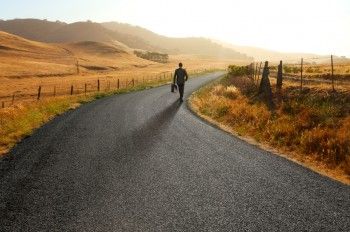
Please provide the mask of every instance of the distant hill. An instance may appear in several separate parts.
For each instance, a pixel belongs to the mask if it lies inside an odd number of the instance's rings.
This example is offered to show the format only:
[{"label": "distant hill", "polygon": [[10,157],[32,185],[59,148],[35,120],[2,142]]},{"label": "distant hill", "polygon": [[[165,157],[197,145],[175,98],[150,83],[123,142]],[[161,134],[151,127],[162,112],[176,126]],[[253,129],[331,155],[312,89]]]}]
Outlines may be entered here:
[{"label": "distant hill", "polygon": [[210,40],[210,39],[194,37],[190,38],[173,38],[160,35],[148,30],[138,26],[133,26],[129,24],[114,22],[109,22],[105,23],[102,23],[103,26],[110,30],[121,33],[125,33],[131,35],[142,38],[149,44],[154,47],[156,47],[159,51],[171,54],[191,54],[212,55],[218,57],[227,57],[237,59],[250,59],[249,57],[232,49],[223,47],[223,46]]},{"label": "distant hill", "polygon": [[214,57],[249,60],[250,58],[244,54],[237,52],[232,49],[223,47],[222,45],[215,43],[208,39],[202,38],[171,38],[159,35],[143,28],[114,22],[100,24],[91,22],[80,22],[69,24],[57,21],[53,22],[35,19],[16,19],[14,20],[0,21],[0,30],[29,39],[43,42],[68,43],[87,41],[105,42],[118,41],[131,48],[144,50],[161,52],[171,54],[193,54],[204,55]]},{"label": "distant hill", "polygon": [[0,30],[32,40],[43,42],[48,42],[46,37],[58,29],[67,24],[58,21],[52,22],[46,20],[30,19],[15,19],[13,20],[8,20],[6,21],[0,20]]},{"label": "distant hill", "polygon": [[80,22],[69,24],[57,21],[56,22],[52,22],[44,20],[32,19],[16,19],[14,20],[0,21],[0,30],[32,40],[50,43],[70,43],[86,41],[108,42],[116,40],[125,44],[129,47],[140,49],[145,49],[152,50],[156,48],[148,45],[143,39],[126,34],[110,31],[99,24],[88,21],[86,22]]}]

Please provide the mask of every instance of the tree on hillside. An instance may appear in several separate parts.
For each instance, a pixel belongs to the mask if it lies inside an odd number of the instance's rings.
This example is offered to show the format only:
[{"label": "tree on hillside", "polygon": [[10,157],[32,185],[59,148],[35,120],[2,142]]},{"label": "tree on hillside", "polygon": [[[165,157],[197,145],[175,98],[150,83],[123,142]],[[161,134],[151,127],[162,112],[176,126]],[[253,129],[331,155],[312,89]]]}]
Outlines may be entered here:
[{"label": "tree on hillside", "polygon": [[160,63],[167,63],[169,58],[168,54],[164,54],[155,52],[148,52],[150,51],[144,52],[135,50],[134,53],[137,56],[143,59],[145,59]]}]

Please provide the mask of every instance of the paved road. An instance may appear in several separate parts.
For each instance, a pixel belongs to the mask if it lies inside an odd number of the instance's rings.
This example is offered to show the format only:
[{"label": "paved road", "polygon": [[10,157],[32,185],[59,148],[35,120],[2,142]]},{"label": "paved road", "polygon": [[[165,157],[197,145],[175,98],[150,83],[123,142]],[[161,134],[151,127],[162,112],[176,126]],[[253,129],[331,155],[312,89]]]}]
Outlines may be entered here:
[{"label": "paved road", "polygon": [[[0,231],[230,231],[350,231],[350,188],[321,176],[291,162],[261,150],[209,125],[190,113],[185,104],[179,105],[176,94],[170,94],[168,85],[159,88],[101,99],[62,115],[40,129],[31,137],[26,139],[11,152],[10,159],[0,161]],[[218,74],[190,80],[186,87],[187,95],[203,84],[216,78]]]}]

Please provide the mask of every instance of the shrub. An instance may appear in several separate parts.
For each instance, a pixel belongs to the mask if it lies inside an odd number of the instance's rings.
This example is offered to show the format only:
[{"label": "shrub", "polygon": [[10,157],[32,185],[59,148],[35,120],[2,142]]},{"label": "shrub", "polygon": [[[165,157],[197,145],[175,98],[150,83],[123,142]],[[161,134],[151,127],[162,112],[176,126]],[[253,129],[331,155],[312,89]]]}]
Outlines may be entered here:
[{"label": "shrub", "polygon": [[342,133],[338,133],[335,129],[324,127],[316,127],[309,131],[305,131],[301,138],[301,147],[304,152],[308,154],[316,154],[319,159],[325,161],[331,165],[338,165],[346,160],[348,155],[350,151],[350,137],[344,137]]},{"label": "shrub", "polygon": [[164,54],[155,52],[148,52],[150,51],[144,52],[135,50],[134,53],[137,56],[143,59],[145,59],[160,63],[167,63],[169,58],[168,54]]},{"label": "shrub", "polygon": [[300,68],[296,67],[292,67],[292,72],[295,74],[300,72]]},{"label": "shrub", "polygon": [[251,73],[250,67],[248,66],[241,66],[232,65],[228,66],[228,73],[233,76],[243,76],[250,75]]},{"label": "shrub", "polygon": [[221,117],[225,116],[229,111],[229,106],[225,105],[219,105],[221,106],[217,107],[216,112],[216,117],[220,118]]},{"label": "shrub", "polygon": [[224,92],[224,96],[227,98],[232,99],[236,99],[239,95],[240,94],[238,89],[234,86],[232,85],[228,85],[230,86],[227,86]]},{"label": "shrub", "polygon": [[213,94],[217,96],[222,96],[225,90],[225,87],[223,85],[219,84],[219,85],[214,86],[211,91],[211,94]]},{"label": "shrub", "polygon": [[287,74],[292,72],[292,71],[291,67],[290,67],[286,65],[284,66],[283,67],[284,73],[288,73]]},{"label": "shrub", "polygon": [[306,70],[307,73],[313,73],[314,71],[315,70],[311,67],[308,67]]}]

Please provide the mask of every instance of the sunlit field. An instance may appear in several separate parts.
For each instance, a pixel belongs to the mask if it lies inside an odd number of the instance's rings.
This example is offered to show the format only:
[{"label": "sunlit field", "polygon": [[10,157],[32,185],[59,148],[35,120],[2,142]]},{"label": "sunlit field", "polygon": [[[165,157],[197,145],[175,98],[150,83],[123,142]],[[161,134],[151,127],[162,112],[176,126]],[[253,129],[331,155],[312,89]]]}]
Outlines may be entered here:
[{"label": "sunlit field", "polygon": [[[171,57],[170,63],[164,64],[151,63],[143,65],[131,63],[126,67],[114,71],[91,71],[80,68],[80,74],[62,74],[54,73],[37,77],[33,76],[19,77],[0,77],[0,98],[0,102],[6,102],[6,105],[12,104],[12,97],[15,96],[15,102],[32,99],[36,98],[39,86],[42,86],[42,97],[49,97],[63,95],[69,95],[73,84],[74,89],[74,93],[84,93],[86,83],[88,92],[97,91],[97,87],[98,79],[100,82],[100,88],[104,90],[109,89],[117,89],[119,79],[119,88],[123,88],[132,85],[132,81],[138,84],[159,79],[166,79],[170,80],[173,72],[177,66],[178,62],[183,62],[187,69],[190,75],[208,70],[217,69],[225,69],[230,60],[222,60],[216,61],[208,59],[192,59],[189,57]],[[75,66],[70,68],[74,70]]]}]

